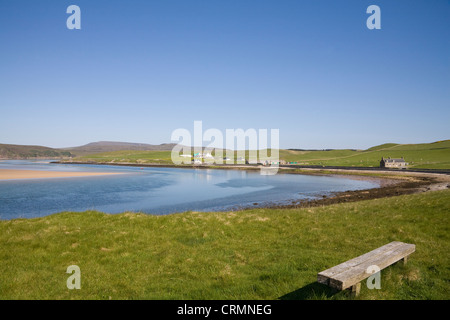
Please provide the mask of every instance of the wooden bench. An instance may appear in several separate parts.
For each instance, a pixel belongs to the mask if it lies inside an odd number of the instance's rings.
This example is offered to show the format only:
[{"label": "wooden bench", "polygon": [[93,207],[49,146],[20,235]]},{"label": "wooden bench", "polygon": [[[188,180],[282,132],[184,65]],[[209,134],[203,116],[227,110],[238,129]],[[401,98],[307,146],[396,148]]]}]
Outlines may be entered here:
[{"label": "wooden bench", "polygon": [[367,272],[368,267],[372,266],[376,266],[381,270],[400,260],[406,263],[408,256],[415,251],[415,245],[396,241],[394,241],[367,253],[331,268],[318,273],[317,280],[320,283],[325,284],[335,289],[339,290],[350,289],[353,295],[358,296],[360,289],[360,282],[365,279],[371,276],[373,274]]}]

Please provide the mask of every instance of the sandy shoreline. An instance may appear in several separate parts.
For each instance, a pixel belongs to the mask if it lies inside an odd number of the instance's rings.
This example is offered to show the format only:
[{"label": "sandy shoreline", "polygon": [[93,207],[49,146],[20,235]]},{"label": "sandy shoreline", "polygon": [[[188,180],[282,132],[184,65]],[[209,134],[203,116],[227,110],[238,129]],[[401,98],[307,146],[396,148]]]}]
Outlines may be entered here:
[{"label": "sandy shoreline", "polygon": [[91,172],[73,172],[51,171],[27,170],[0,169],[0,180],[25,179],[55,178],[72,177],[79,177],[96,176],[111,175],[122,174],[120,173],[113,173]]},{"label": "sandy shoreline", "polygon": [[432,191],[442,190],[450,188],[450,175],[444,175],[433,174],[425,175],[427,174],[402,175],[402,174],[379,178],[367,176],[348,175],[336,174],[327,174],[333,176],[347,177],[351,179],[358,179],[376,182],[380,186],[376,188],[350,191],[338,192],[333,193],[329,196],[323,196],[320,198],[311,200],[307,199],[299,200],[292,200],[290,204],[280,205],[275,204],[264,206],[268,208],[299,208],[320,206],[324,206],[334,204],[351,202],[383,198],[394,196],[404,195]]}]

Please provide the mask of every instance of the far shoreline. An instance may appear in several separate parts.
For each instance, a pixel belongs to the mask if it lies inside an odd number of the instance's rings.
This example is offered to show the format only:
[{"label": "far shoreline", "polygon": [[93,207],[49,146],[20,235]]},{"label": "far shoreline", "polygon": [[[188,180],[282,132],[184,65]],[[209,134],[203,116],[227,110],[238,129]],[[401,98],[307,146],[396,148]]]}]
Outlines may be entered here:
[{"label": "far shoreline", "polygon": [[[262,168],[269,168],[272,166],[265,166],[261,164],[202,164],[200,165],[184,164],[179,165],[167,163],[147,163],[125,162],[106,162],[86,161],[61,160],[57,161],[50,161],[50,164],[79,164],[98,165],[121,166],[144,167],[158,167],[169,168],[192,169],[215,169],[258,170]],[[386,173],[390,174],[403,173],[421,173],[444,174],[450,175],[450,169],[391,169],[378,167],[334,166],[304,165],[286,165],[279,165],[279,169],[285,170],[286,169],[296,169],[317,171],[318,170],[332,170],[338,172],[350,172],[348,171],[366,173]]]}]

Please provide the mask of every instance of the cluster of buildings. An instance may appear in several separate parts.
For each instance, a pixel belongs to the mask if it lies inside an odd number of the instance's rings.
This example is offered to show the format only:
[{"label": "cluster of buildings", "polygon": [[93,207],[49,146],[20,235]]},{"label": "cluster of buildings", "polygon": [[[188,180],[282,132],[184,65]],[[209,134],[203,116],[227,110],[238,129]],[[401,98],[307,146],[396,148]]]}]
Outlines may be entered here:
[{"label": "cluster of buildings", "polygon": [[214,158],[211,153],[195,153],[193,157],[195,159],[214,159]]},{"label": "cluster of buildings", "polygon": [[[235,164],[247,164],[270,165],[280,165],[293,164],[297,164],[297,162],[288,162],[284,160],[280,160],[274,161],[275,160],[254,161],[248,160],[242,157],[237,157],[235,163],[231,158],[227,157],[223,157],[223,163],[227,164],[231,161],[233,161],[232,163]],[[208,162],[208,160],[214,160],[215,158],[209,153],[204,154],[200,153],[196,153],[193,157],[192,163],[198,165],[196,164],[201,164],[204,162]]]},{"label": "cluster of buildings", "polygon": [[[380,167],[385,168],[396,168],[405,169],[408,165],[408,164],[403,157],[399,158],[390,158],[392,157],[385,158],[383,156],[380,162]],[[193,156],[189,155],[181,155],[181,157],[193,157],[192,163],[198,165],[202,164],[204,162],[208,163],[213,161],[207,161],[210,160],[215,160],[214,156],[210,153],[195,153]],[[288,162],[284,160],[263,160],[265,161],[251,162],[254,164],[265,165],[285,165],[290,164],[295,165],[299,162]],[[249,164],[249,161],[242,157],[238,157],[236,160],[236,164]],[[228,157],[223,157],[223,163],[228,163],[233,160]]]}]

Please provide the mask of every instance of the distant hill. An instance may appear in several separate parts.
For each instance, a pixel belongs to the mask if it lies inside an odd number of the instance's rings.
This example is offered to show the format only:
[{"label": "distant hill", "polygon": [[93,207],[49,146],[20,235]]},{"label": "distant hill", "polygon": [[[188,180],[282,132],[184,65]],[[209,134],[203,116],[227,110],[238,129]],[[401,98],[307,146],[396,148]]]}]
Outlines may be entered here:
[{"label": "distant hill", "polygon": [[62,150],[41,146],[16,145],[6,144],[0,144],[0,159],[19,159],[42,158],[55,158],[70,157],[73,155],[68,151]]},{"label": "distant hill", "polygon": [[126,150],[135,151],[171,151],[176,144],[169,143],[157,145],[138,143],[103,141],[86,144],[82,146],[66,148],[52,148],[43,146],[25,145],[0,144],[0,159],[19,159],[42,158],[54,158],[73,157],[108,152],[122,151]]},{"label": "distant hill", "polygon": [[384,144],[372,147],[366,150],[367,151],[374,151],[381,150],[394,147],[398,145],[399,144],[393,143],[386,143]]},{"label": "distant hill", "polygon": [[90,154],[128,150],[133,151],[171,151],[176,144],[168,143],[157,145],[138,143],[121,142],[107,141],[100,141],[87,144],[82,146],[67,148],[62,149],[78,156],[82,156]]}]

